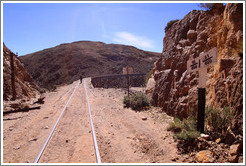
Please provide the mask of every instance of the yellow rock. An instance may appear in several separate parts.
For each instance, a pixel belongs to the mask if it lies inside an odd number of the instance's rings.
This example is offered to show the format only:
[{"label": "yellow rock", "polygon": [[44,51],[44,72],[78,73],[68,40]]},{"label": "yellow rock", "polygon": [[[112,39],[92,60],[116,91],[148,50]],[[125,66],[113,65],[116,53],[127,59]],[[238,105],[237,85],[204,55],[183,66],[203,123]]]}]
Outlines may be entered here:
[{"label": "yellow rock", "polygon": [[215,139],[217,140],[215,141],[217,144],[221,143],[222,139],[221,141],[221,138],[217,138],[219,139]]},{"label": "yellow rock", "polygon": [[204,163],[210,163],[214,162],[214,159],[211,152],[207,150],[203,150],[203,151],[198,152],[195,157],[196,157],[197,162]]}]

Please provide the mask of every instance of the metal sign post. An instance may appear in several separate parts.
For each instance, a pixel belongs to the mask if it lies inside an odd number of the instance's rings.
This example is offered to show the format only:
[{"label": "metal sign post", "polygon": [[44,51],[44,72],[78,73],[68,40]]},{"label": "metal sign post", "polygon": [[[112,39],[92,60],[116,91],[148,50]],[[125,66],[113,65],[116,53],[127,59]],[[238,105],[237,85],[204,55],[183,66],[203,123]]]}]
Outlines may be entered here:
[{"label": "metal sign post", "polygon": [[191,73],[197,71],[199,71],[199,75],[198,92],[198,102],[197,127],[197,131],[200,131],[202,134],[204,131],[204,126],[205,114],[206,94],[206,90],[207,72],[207,68],[217,62],[218,56],[218,50],[216,47],[212,49],[205,53],[203,51],[197,58],[193,59],[187,61],[187,73]]},{"label": "metal sign post", "polygon": [[128,66],[126,70],[127,72],[127,84],[128,94],[128,98],[129,96],[129,75]]},{"label": "metal sign post", "polygon": [[129,85],[130,87],[129,78],[129,74],[132,74],[133,72],[133,68],[128,66],[127,66],[123,68],[123,74],[126,74],[127,82],[128,98],[129,96]]}]

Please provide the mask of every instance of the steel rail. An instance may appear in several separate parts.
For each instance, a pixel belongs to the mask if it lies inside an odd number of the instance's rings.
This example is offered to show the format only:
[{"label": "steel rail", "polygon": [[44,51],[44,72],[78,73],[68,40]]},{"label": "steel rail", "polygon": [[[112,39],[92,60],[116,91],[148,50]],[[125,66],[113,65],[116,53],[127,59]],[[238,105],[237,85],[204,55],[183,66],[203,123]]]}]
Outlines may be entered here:
[{"label": "steel rail", "polygon": [[[57,100],[56,102],[63,98],[65,96],[69,93],[75,88],[76,88],[76,86],[70,89],[58,99]],[[55,106],[57,105],[56,103]]]},{"label": "steel rail", "polygon": [[[92,90],[91,86],[92,88],[92,84],[89,88],[90,92],[92,93],[95,98],[96,96]],[[90,79],[91,81],[91,78]]]},{"label": "steel rail", "polygon": [[94,146],[96,154],[97,162],[100,163],[101,163],[101,159],[98,147],[95,133],[93,125],[92,117],[91,113],[90,106],[87,93],[86,81],[84,78],[83,82],[84,80],[84,87],[86,96],[87,104],[89,112],[90,121],[92,132],[94,144]]},{"label": "steel rail", "polygon": [[75,87],[73,92],[70,97],[63,109],[62,112],[59,117],[52,129],[48,137],[42,147],[41,150],[34,161],[34,163],[38,163],[39,160],[47,145],[50,139],[53,134],[55,129],[59,122],[62,116],[66,109],[66,108],[70,101],[73,95],[79,84],[79,82],[76,87]]},{"label": "steel rail", "polygon": [[92,93],[95,98],[96,96],[92,90],[93,89],[89,88],[90,92]]},{"label": "steel rail", "polygon": [[[61,99],[71,91],[74,89],[72,88],[73,89],[69,89],[64,95],[61,95],[63,96],[59,98]],[[77,87],[73,87],[75,88]]]}]

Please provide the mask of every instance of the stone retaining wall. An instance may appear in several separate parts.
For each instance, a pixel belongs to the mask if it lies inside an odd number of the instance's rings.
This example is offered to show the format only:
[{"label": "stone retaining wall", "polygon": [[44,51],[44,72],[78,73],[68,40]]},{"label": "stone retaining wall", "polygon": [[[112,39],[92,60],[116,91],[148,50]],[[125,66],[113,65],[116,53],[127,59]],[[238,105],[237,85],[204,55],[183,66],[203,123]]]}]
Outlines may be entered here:
[{"label": "stone retaining wall", "polygon": [[[96,88],[127,88],[127,75],[110,75],[106,76],[92,77],[91,80],[92,85]],[[129,74],[129,83],[130,87],[141,87],[145,86],[145,80],[146,74]]]}]

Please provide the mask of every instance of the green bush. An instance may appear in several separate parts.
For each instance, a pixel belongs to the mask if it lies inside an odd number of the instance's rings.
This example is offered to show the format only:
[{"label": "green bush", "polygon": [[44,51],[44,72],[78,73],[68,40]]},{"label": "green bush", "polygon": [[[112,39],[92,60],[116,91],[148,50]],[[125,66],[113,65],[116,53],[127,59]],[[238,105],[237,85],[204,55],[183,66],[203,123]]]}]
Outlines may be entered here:
[{"label": "green bush", "polygon": [[165,28],[165,34],[169,28],[170,29],[172,25],[178,21],[179,21],[177,18],[176,20],[172,20],[168,22]]},{"label": "green bush", "polygon": [[188,118],[183,120],[183,128],[187,131],[196,131],[197,124],[196,120],[193,116],[189,116]]},{"label": "green bush", "polygon": [[141,110],[148,109],[150,106],[150,101],[147,96],[143,93],[141,92],[137,92],[137,93],[130,96],[131,97],[125,96],[123,101],[124,107],[129,107],[133,109],[134,110]]},{"label": "green bush", "polygon": [[183,124],[181,120],[178,118],[174,118],[174,122],[171,122],[168,127],[167,130],[170,131],[174,131],[175,133],[180,132],[181,132],[182,128],[183,128]]},{"label": "green bush", "polygon": [[176,134],[176,138],[180,140],[189,141],[191,141],[197,138],[198,136],[199,138],[200,133],[197,131],[193,130],[189,131],[185,130],[182,130],[180,133]]},{"label": "green bush", "polygon": [[223,121],[224,127],[227,127],[232,125],[232,123],[234,115],[231,111],[229,106],[225,107],[223,109]]},{"label": "green bush", "polygon": [[125,108],[126,106],[127,108],[130,107],[130,98],[128,96],[124,96],[123,103]]},{"label": "green bush", "polygon": [[191,116],[186,119],[183,119],[182,122],[179,118],[175,118],[174,121],[175,122],[170,123],[167,130],[170,131],[174,131],[175,133],[175,138],[181,140],[187,141],[191,141],[198,137],[201,134],[197,131],[196,130],[196,119],[193,119],[195,118]]},{"label": "green bush", "polygon": [[215,135],[220,135],[224,133],[227,129],[228,127],[232,125],[233,115],[230,110],[230,107],[224,107],[223,110],[221,110],[211,107],[207,107],[206,110],[206,122],[211,128],[212,126],[212,132],[215,133],[217,134]]}]

